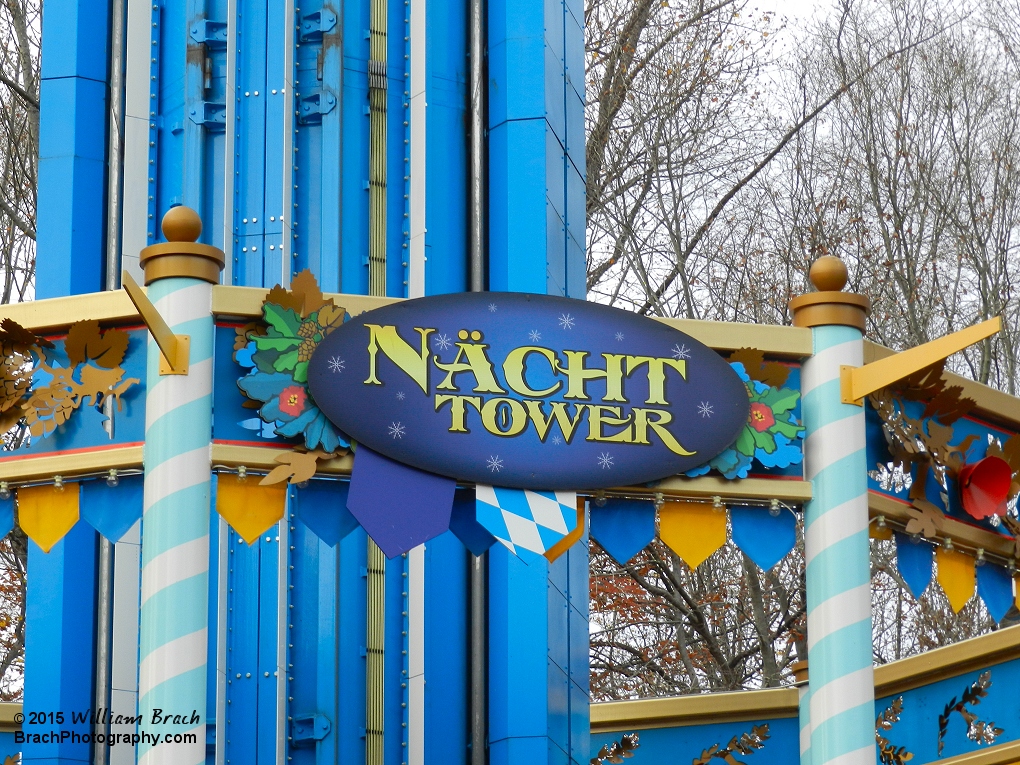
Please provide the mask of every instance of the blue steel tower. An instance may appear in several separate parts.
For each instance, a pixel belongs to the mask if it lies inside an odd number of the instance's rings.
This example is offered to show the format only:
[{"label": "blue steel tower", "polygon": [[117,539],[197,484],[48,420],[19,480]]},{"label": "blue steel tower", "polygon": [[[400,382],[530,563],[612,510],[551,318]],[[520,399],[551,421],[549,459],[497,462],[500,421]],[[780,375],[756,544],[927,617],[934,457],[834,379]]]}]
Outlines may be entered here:
[{"label": "blue steel tower", "polygon": [[[482,288],[585,297],[584,86],[583,5],[571,0],[372,0],[46,0],[43,27],[36,296],[48,298],[117,288],[121,267],[141,278],[137,254],[161,239],[159,223],[167,209],[182,203],[200,212],[203,241],[227,253],[221,283],[266,289],[307,268],[329,292],[412,297]],[[450,532],[379,569],[360,528],[332,549],[289,516],[249,548],[213,512],[210,533],[206,757],[208,763],[366,763],[370,765],[581,763],[588,761],[588,579],[586,547],[579,545],[550,566],[525,565],[497,545],[488,555],[487,573]],[[131,715],[138,707],[138,625],[144,522],[114,546],[80,523],[50,553],[30,552],[25,709],[70,711],[101,707]],[[24,762],[126,764],[136,759],[134,749],[65,742],[26,746]],[[233,363],[218,350],[217,364]]]}]

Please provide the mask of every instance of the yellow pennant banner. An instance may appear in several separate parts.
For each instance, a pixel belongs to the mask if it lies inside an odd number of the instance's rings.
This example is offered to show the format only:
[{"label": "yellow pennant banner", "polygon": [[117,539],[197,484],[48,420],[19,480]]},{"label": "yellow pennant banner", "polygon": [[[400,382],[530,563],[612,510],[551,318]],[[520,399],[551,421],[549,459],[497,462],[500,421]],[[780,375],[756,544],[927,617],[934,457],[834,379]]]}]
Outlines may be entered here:
[{"label": "yellow pennant banner", "polygon": [[19,488],[17,493],[19,525],[26,535],[31,539],[46,553],[67,534],[79,519],[79,484],[69,483],[60,488],[52,485]]},{"label": "yellow pennant banner", "polygon": [[659,511],[659,536],[692,570],[696,568],[716,551],[725,544],[727,533],[727,514],[724,508],[716,508],[710,504],[675,502],[664,502]]},{"label": "yellow pennant banner", "polygon": [[936,550],[937,579],[947,597],[954,612],[958,613],[974,595],[976,584],[975,561],[973,557],[964,553],[939,547]]},{"label": "yellow pennant banner", "polygon": [[582,497],[577,497],[577,524],[574,530],[564,537],[552,547],[544,554],[549,562],[553,562],[569,549],[573,545],[582,538],[585,530],[585,499]]},{"label": "yellow pennant banner", "polygon": [[288,484],[284,483],[262,487],[253,477],[241,480],[235,475],[221,474],[217,476],[217,491],[216,510],[249,546],[262,534],[282,519],[284,515]]}]

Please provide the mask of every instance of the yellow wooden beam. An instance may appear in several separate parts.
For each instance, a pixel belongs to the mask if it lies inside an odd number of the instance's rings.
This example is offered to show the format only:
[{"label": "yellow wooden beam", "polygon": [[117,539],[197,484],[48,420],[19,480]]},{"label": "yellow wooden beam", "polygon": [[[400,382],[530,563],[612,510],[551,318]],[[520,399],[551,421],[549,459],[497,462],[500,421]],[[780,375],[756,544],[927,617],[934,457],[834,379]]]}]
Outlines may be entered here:
[{"label": "yellow wooden beam", "polygon": [[861,405],[865,397],[976,343],[999,332],[1001,328],[1001,317],[995,317],[979,324],[860,367],[843,366],[841,372],[841,393],[843,403]]},{"label": "yellow wooden beam", "polygon": [[590,707],[590,724],[592,733],[624,732],[654,728],[679,727],[709,723],[752,721],[797,717],[799,708],[797,688],[787,687],[758,690],[696,694],[686,696],[594,703]]},{"label": "yellow wooden beam", "polygon": [[183,335],[175,335],[140,286],[134,280],[126,269],[122,274],[122,283],[124,288],[156,342],[166,364],[161,364],[160,375],[168,374],[187,375],[190,350],[190,337]]},{"label": "yellow wooden beam", "polygon": [[64,452],[42,455],[18,455],[0,459],[0,480],[7,481],[13,484],[49,479],[57,475],[69,478],[81,475],[103,473],[111,469],[119,470],[143,467],[143,445],[129,445],[80,451]]}]

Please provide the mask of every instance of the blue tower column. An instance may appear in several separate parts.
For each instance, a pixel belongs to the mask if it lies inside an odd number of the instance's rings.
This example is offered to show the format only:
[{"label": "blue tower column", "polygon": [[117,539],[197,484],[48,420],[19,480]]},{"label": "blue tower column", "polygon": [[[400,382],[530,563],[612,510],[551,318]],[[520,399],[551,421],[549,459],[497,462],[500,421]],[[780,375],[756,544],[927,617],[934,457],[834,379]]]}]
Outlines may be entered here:
[{"label": "blue tower column", "polygon": [[[108,0],[48,0],[43,15],[39,177],[38,182],[36,298],[49,298],[98,291],[103,288],[104,258],[107,93],[108,89],[107,43],[110,7]],[[47,554],[30,542],[27,611],[25,709],[63,712],[67,722],[53,727],[89,733],[90,725],[70,725],[70,712],[88,710],[93,704],[97,535],[87,524],[79,524]],[[67,742],[24,745],[22,761],[52,765],[91,762],[90,744]]]},{"label": "blue tower column", "polygon": [[863,332],[869,301],[863,296],[841,292],[847,281],[847,271],[841,260],[828,255],[813,263],[810,276],[819,291],[802,295],[791,301],[795,325],[812,328],[813,355],[804,365],[802,373],[803,416],[807,433],[805,443],[805,471],[813,486],[813,498],[805,507],[805,573],[807,598],[809,687],[801,696],[801,729],[809,731],[809,748],[802,743],[802,764],[874,765],[876,761],[869,535],[868,531],[867,464],[865,449],[865,417],[863,407],[841,402],[841,367],[863,365]]},{"label": "blue tower column", "polygon": [[583,765],[589,761],[589,713],[588,540],[586,535],[551,565],[538,560],[527,564],[498,544],[489,550],[489,765],[507,765],[522,762],[556,765]]},{"label": "blue tower column", "polygon": [[38,184],[36,298],[48,298],[103,290],[107,135],[108,69],[107,55],[110,0],[47,0],[43,13],[42,64]]},{"label": "blue tower column", "polygon": [[[490,0],[488,4],[488,131],[489,289],[496,291],[517,291],[585,298],[585,241],[583,5],[575,0]],[[588,763],[589,758],[588,619],[588,553],[585,538],[554,563],[534,562],[528,565],[498,545],[491,549],[489,564],[489,763],[495,765],[522,762],[552,764]]]},{"label": "blue tower column", "polygon": [[489,3],[488,54],[489,76],[488,106],[489,134],[489,287],[493,290],[544,293],[585,299],[585,240],[583,5],[575,0],[493,0]]}]

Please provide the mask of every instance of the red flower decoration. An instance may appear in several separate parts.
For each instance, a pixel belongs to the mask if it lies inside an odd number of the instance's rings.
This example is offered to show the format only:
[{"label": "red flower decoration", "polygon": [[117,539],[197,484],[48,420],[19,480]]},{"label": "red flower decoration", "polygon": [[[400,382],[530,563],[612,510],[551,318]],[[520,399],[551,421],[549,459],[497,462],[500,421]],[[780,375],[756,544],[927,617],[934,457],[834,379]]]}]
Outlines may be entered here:
[{"label": "red flower decoration", "polygon": [[286,388],[281,392],[279,402],[279,407],[281,411],[294,417],[298,416],[304,411],[307,398],[307,394],[303,386],[294,385]]},{"label": "red flower decoration", "polygon": [[749,423],[752,428],[758,432],[763,432],[767,430],[775,424],[775,417],[771,408],[765,404],[760,402],[753,402],[750,407],[750,416]]}]

